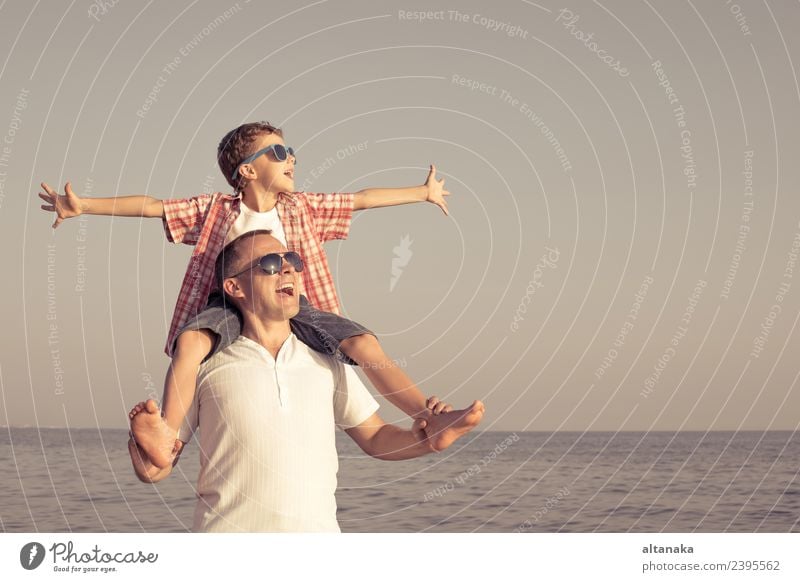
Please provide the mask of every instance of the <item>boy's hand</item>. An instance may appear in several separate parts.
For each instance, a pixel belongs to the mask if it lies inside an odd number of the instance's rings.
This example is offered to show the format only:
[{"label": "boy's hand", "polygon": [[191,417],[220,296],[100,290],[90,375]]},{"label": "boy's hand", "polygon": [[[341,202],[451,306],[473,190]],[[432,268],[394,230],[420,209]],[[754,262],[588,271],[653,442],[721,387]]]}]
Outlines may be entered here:
[{"label": "boy's hand", "polygon": [[435,173],[435,166],[431,164],[429,174],[425,184],[427,188],[427,194],[426,201],[433,203],[440,207],[446,215],[450,215],[447,208],[447,203],[444,196],[449,196],[450,192],[443,189],[445,179],[436,180]]},{"label": "boy's hand", "polygon": [[56,228],[66,219],[80,215],[83,211],[82,199],[72,192],[70,181],[65,184],[65,195],[60,196],[47,184],[43,182],[40,184],[47,194],[39,193],[39,197],[49,203],[41,205],[42,209],[47,211],[56,212],[57,217],[51,228]]},{"label": "boy's hand", "polygon": [[437,396],[432,396],[427,399],[426,404],[427,409],[431,411],[433,414],[437,415],[444,412],[449,412],[453,410],[452,406],[444,402],[439,400]]}]

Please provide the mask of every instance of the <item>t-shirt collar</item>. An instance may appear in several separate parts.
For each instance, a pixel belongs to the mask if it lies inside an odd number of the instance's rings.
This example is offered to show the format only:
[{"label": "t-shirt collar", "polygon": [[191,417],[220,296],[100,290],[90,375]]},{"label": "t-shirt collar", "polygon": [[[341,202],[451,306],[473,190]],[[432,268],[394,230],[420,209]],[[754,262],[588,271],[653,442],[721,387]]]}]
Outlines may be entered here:
[{"label": "t-shirt collar", "polygon": [[[296,205],[296,193],[292,192],[279,192],[277,198],[277,204],[283,204]],[[237,205],[241,203],[243,197],[241,192],[239,192],[231,195],[232,198]]]},{"label": "t-shirt collar", "polygon": [[276,364],[293,360],[297,347],[296,343],[297,339],[294,333],[290,331],[289,335],[281,346],[276,359],[263,345],[241,334],[237,339],[242,342],[251,346],[262,354],[269,363]]}]

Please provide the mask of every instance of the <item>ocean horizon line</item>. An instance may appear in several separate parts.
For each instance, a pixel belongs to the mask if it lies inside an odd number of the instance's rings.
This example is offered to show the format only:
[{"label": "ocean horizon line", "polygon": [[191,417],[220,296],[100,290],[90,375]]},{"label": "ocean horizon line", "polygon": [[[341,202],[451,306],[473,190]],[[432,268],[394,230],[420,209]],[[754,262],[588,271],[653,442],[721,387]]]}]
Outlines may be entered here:
[{"label": "ocean horizon line", "polygon": [[[717,433],[756,433],[779,432],[799,432],[800,428],[770,428],[768,429],[660,429],[656,430],[642,429],[627,429],[623,430],[599,429],[583,430],[579,429],[557,430],[524,430],[520,429],[476,430],[472,431],[473,434],[492,433],[527,433],[552,434],[556,433],[571,434],[585,434],[592,433],[597,434],[638,433]],[[86,431],[93,430],[128,432],[128,427],[105,427],[83,426],[79,427],[69,426],[8,425],[0,425],[0,429],[24,429]]]}]

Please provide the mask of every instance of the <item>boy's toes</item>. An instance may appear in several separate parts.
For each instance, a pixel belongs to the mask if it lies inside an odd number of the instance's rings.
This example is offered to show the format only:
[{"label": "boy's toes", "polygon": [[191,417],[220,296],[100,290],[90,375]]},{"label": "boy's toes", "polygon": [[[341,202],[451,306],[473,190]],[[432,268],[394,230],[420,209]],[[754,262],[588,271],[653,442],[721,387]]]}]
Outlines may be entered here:
[{"label": "boy's toes", "polygon": [[146,401],[145,405],[145,409],[147,412],[152,414],[159,413],[159,409],[157,404],[155,400],[151,399],[150,399]]},{"label": "boy's toes", "polygon": [[139,402],[141,403],[138,403],[130,410],[129,414],[129,418],[132,418],[131,419],[143,410],[144,402]]}]

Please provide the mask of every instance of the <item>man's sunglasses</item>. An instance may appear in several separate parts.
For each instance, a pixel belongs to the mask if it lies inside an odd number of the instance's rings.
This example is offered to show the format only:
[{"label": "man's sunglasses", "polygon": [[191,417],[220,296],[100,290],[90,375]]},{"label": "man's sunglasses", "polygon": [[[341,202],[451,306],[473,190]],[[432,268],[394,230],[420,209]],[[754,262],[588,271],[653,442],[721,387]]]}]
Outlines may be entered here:
[{"label": "man's sunglasses", "polygon": [[243,165],[250,163],[262,155],[272,151],[275,157],[279,161],[285,161],[289,155],[295,157],[295,164],[296,162],[296,157],[293,148],[289,147],[287,148],[280,144],[273,144],[260,150],[246,158],[237,165],[231,177],[232,180],[235,180],[238,174],[238,170]]},{"label": "man's sunglasses", "polygon": [[303,272],[304,264],[298,253],[289,251],[284,253],[270,253],[260,258],[258,262],[252,265],[240,272],[225,278],[233,278],[256,267],[260,267],[267,275],[274,275],[280,273],[283,261],[284,260],[290,264],[296,272]]}]

